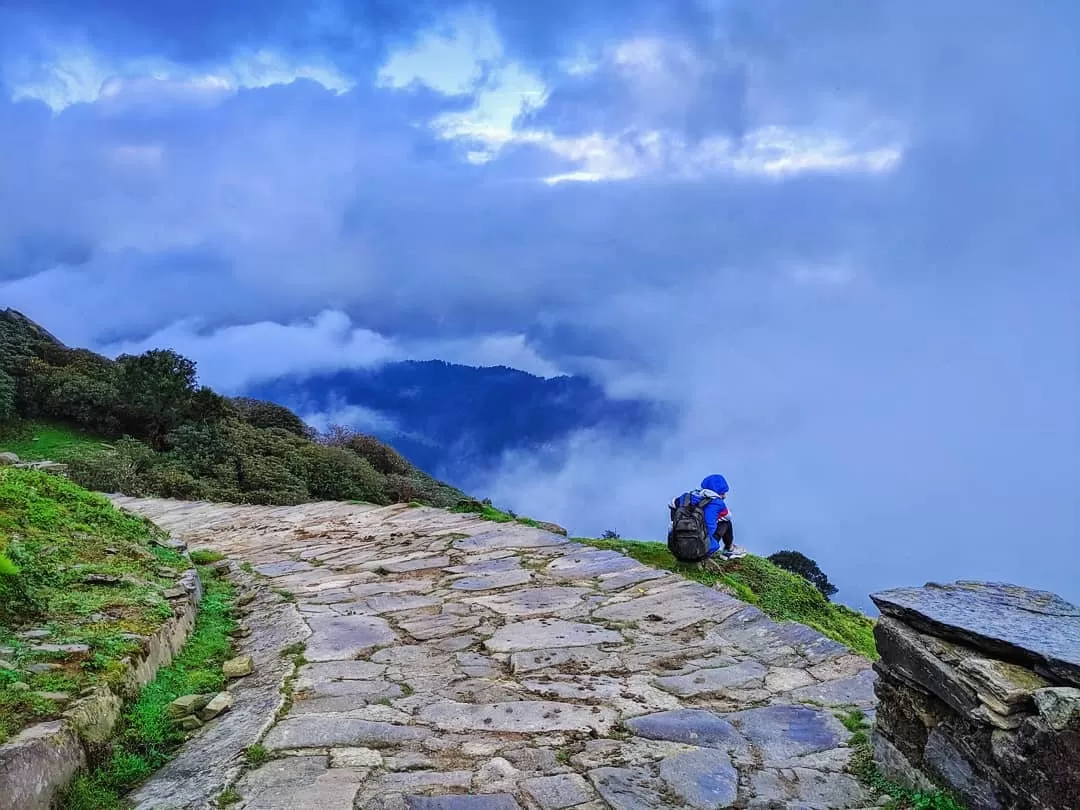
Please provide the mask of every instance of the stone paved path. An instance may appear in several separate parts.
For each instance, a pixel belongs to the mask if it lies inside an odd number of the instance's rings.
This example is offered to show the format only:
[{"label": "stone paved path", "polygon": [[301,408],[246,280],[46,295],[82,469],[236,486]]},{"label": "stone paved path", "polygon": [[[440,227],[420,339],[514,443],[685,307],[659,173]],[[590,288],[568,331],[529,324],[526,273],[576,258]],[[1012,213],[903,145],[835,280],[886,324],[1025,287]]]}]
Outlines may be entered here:
[{"label": "stone paved path", "polygon": [[496,524],[435,509],[321,503],[290,507],[243,507],[114,497],[116,503],[148,517],[194,546],[211,548],[253,565],[267,587],[292,594],[306,627],[306,662],[294,673],[292,706],[261,739],[275,758],[245,773],[234,787],[249,810],[564,810],[667,810],[671,808],[860,808],[876,803],[847,772],[849,734],[836,716],[853,706],[873,711],[873,675],[868,662],[802,625],[775,623],[755,608],[698,583],[520,524]]}]

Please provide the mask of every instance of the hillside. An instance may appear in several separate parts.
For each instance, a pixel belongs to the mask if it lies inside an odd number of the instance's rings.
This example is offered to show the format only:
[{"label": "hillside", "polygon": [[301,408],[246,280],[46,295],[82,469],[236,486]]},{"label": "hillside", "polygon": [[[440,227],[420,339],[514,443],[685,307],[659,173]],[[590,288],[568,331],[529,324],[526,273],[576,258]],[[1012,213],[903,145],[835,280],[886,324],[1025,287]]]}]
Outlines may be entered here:
[{"label": "hillside", "polygon": [[377,369],[344,370],[332,373],[289,376],[257,385],[248,392],[255,397],[280,403],[302,414],[342,413],[361,408],[374,423],[365,428],[394,446],[413,463],[465,486],[471,471],[496,463],[504,452],[515,450],[537,451],[581,429],[598,429],[614,434],[639,432],[665,416],[657,405],[641,400],[612,400],[599,385],[580,377],[566,376],[546,379],[508,367],[473,367],[433,360],[390,363]]},{"label": "hillside", "polygon": [[227,398],[197,383],[195,363],[170,350],[153,350],[112,360],[87,350],[69,348],[21,313],[9,309],[0,312],[0,448],[27,458],[48,458],[69,464],[71,478],[93,490],[242,503],[290,504],[311,500],[360,500],[379,504],[413,501],[449,507],[464,497],[462,492],[433,478],[375,437],[340,429],[319,435],[286,407],[250,398]]}]

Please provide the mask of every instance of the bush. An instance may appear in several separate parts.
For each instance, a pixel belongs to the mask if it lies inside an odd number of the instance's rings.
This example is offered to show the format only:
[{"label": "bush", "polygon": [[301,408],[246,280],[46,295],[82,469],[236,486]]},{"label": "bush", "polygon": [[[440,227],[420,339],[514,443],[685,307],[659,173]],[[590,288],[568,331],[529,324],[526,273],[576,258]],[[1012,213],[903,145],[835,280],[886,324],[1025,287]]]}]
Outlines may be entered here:
[{"label": "bush", "polygon": [[837,593],[837,589],[820,569],[817,563],[800,552],[785,550],[769,555],[768,560],[777,566],[802,577],[815,586],[826,599]]}]

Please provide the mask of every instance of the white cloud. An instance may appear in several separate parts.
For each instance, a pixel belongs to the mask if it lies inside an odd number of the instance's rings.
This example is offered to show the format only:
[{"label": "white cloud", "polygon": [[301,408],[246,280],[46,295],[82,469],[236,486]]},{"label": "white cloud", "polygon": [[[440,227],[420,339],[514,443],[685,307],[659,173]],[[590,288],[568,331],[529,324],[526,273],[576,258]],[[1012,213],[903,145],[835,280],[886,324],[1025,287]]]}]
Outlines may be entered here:
[{"label": "white cloud", "polygon": [[289,84],[299,79],[309,79],[338,94],[346,92],[355,84],[328,61],[295,59],[268,48],[238,52],[225,62],[199,65],[183,65],[159,58],[134,58],[114,62],[88,45],[73,43],[50,43],[47,49],[51,56],[42,60],[21,60],[4,64],[5,72],[14,78],[8,82],[13,101],[28,99],[43,101],[56,113],[76,104],[109,100],[115,103],[164,99],[191,103],[215,101],[239,90]]}]

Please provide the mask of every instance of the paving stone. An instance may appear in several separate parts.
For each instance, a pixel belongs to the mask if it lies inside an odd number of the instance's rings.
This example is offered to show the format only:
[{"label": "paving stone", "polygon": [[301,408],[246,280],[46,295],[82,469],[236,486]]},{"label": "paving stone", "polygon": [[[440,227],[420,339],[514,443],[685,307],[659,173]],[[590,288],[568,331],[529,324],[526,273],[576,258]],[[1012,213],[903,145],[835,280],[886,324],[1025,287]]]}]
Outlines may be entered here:
[{"label": "paving stone", "polygon": [[617,551],[601,550],[588,550],[578,553],[565,555],[554,560],[545,567],[544,572],[560,578],[575,580],[586,580],[606,574],[613,574],[642,568],[641,564],[632,558]]},{"label": "paving stone", "polygon": [[655,678],[654,683],[660,688],[680,696],[692,696],[720,691],[754,682],[761,682],[767,672],[767,668],[758,661],[747,661],[729,666],[712,669],[702,669],[687,675]]},{"label": "paving stone", "polygon": [[422,727],[399,725],[331,714],[325,715],[312,715],[289,717],[277,723],[267,734],[262,744],[268,749],[313,748],[393,745],[419,741],[428,736],[430,731]]},{"label": "paving stone", "polygon": [[873,687],[878,675],[868,669],[849,678],[827,682],[798,689],[790,694],[793,699],[801,701],[812,701],[829,706],[847,706],[868,707],[877,703]]},{"label": "paving stone", "polygon": [[588,588],[558,587],[540,587],[538,588],[526,588],[494,595],[471,599],[472,603],[481,605],[503,615],[512,616],[525,616],[546,613],[554,613],[584,605],[584,598],[592,593]]},{"label": "paving stone", "polygon": [[406,810],[521,810],[520,806],[512,796],[507,794],[474,795],[454,795],[427,797],[417,796],[405,796]]},{"label": "paving stone", "polygon": [[582,706],[550,701],[512,701],[481,705],[442,700],[422,708],[418,716],[421,721],[450,732],[477,731],[535,733],[551,731],[593,731],[600,734],[608,734],[619,717],[611,708],[596,706]]},{"label": "paving stone", "polygon": [[313,662],[355,659],[363,653],[393,642],[397,636],[384,619],[372,616],[346,616],[318,615],[307,619],[312,632],[306,643],[305,658]]},{"label": "paving stone", "polygon": [[451,585],[451,589],[466,591],[493,590],[525,584],[531,581],[533,576],[529,570],[516,570],[498,571],[478,576],[456,579]]},{"label": "paving stone", "polygon": [[365,704],[396,698],[404,695],[404,691],[399,684],[383,681],[354,681],[323,682],[304,692],[294,691],[293,713],[297,715],[316,713],[348,712]]},{"label": "paving stone", "polygon": [[306,664],[297,669],[297,677],[294,683],[294,691],[299,692],[313,690],[317,684],[340,681],[357,680],[369,680],[382,677],[388,667],[384,664],[377,664],[366,661],[350,660],[348,661],[332,661]]},{"label": "paving stone", "polygon": [[547,532],[522,526],[501,528],[455,541],[452,547],[462,551],[485,551],[499,549],[534,549],[564,545],[569,542],[567,538]]},{"label": "paving stone", "polygon": [[540,777],[524,780],[521,784],[522,789],[540,806],[541,810],[564,810],[594,799],[596,794],[585,779],[576,773]]},{"label": "paving stone", "polygon": [[660,774],[671,790],[690,806],[702,810],[718,810],[730,807],[737,799],[738,774],[728,754],[715,749],[701,748],[667,757],[661,763]]},{"label": "paving stone", "polygon": [[742,736],[732,723],[708,711],[697,709],[682,709],[667,711],[626,720],[624,724],[633,734],[649,739],[670,741],[734,752],[742,752],[748,748],[746,739]]},{"label": "paving stone", "polygon": [[313,570],[315,568],[309,563],[288,560],[284,561],[253,566],[255,571],[265,577],[274,578],[294,573]]},{"label": "paving stone", "polygon": [[450,614],[441,614],[439,615],[399,623],[399,627],[413,637],[419,640],[429,640],[463,633],[476,627],[481,623],[480,617],[472,616],[458,616]]},{"label": "paving stone", "polygon": [[765,688],[771,692],[776,693],[786,692],[802,687],[814,685],[817,681],[805,670],[800,668],[782,667],[773,667],[767,674],[764,681]]},{"label": "paving stone", "polygon": [[734,725],[756,746],[762,750],[766,761],[788,759],[792,757],[838,747],[851,735],[840,722],[829,712],[802,706],[782,704],[751,709],[725,715],[726,719]]},{"label": "paving stone", "polygon": [[600,619],[638,623],[640,628],[658,634],[667,633],[695,624],[704,620],[719,621],[744,607],[743,603],[727,595],[693,582],[694,588],[682,587],[674,591],[657,593],[606,606],[593,611],[593,619]]},{"label": "paving stone", "polygon": [[362,747],[332,748],[329,753],[330,767],[372,768],[381,767],[383,763],[383,757],[381,753],[373,749]]},{"label": "paving stone", "polygon": [[547,669],[556,669],[566,666],[577,670],[582,669],[589,672],[598,672],[625,668],[618,655],[612,652],[604,651],[592,646],[583,646],[557,649],[540,649],[515,653],[510,656],[511,671],[516,674],[520,674]]},{"label": "paving stone", "polygon": [[[447,567],[446,572],[452,574],[458,574],[481,575],[498,572],[521,569],[521,559],[512,551],[506,550],[504,551],[494,552],[497,556],[493,558],[470,562],[465,564]],[[490,555],[475,555],[485,557]]]},{"label": "paving stone", "polygon": [[588,776],[597,791],[613,810],[674,810],[674,806],[663,799],[663,784],[650,776],[649,772],[642,768],[626,768],[602,767],[589,771]]},{"label": "paving stone", "polygon": [[621,634],[596,625],[573,622],[555,619],[533,619],[505,625],[483,644],[492,652],[512,652],[553,647],[570,647],[622,642],[624,638]]},{"label": "paving stone", "polygon": [[370,597],[357,601],[335,605],[335,610],[340,613],[362,613],[371,614],[392,613],[433,607],[442,604],[440,600],[432,597],[415,594],[385,594]]},{"label": "paving stone", "polygon": [[239,782],[236,789],[244,799],[245,806],[262,810],[294,810],[299,807],[316,807],[322,810],[352,810],[354,798],[368,771],[348,768],[328,768],[326,756],[297,756],[273,760],[244,776]]},{"label": "paving stone", "polygon": [[444,568],[449,565],[450,561],[448,557],[441,555],[436,556],[426,556],[398,562],[389,562],[379,563],[378,569],[390,573],[404,573],[421,570]]}]

